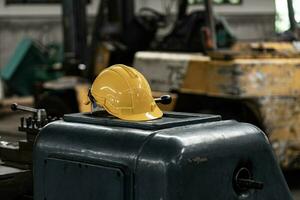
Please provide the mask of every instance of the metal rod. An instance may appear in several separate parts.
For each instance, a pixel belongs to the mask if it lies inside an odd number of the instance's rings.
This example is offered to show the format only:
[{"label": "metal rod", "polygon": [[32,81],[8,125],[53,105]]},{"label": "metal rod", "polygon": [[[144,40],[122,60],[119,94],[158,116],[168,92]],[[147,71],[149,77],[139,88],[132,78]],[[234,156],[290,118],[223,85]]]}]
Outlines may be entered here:
[{"label": "metal rod", "polygon": [[297,23],[295,17],[295,13],[293,5],[293,0],[287,0],[288,9],[289,15],[290,26],[290,30],[293,32],[296,31],[297,25]]},{"label": "metal rod", "polygon": [[264,186],[264,183],[257,181],[249,179],[238,179],[237,182],[238,187],[244,189],[242,188],[249,189],[253,189],[262,190]]},{"label": "metal rod", "polygon": [[101,39],[101,35],[102,29],[104,25],[104,14],[107,3],[107,0],[101,0],[99,3],[97,11],[97,14],[95,18],[94,24],[92,29],[91,40],[89,43],[88,50],[89,51],[88,56],[88,65],[87,72],[86,76],[90,79],[88,80],[93,80],[94,78],[95,63],[95,59],[97,48],[99,45],[100,47]]},{"label": "metal rod", "polygon": [[178,3],[178,11],[177,20],[181,20],[186,14],[186,12],[188,5],[188,0],[180,0]]},{"label": "metal rod", "polygon": [[78,66],[81,64],[87,65],[87,30],[86,7],[86,0],[62,0],[62,17],[63,27],[64,49],[64,69],[68,75],[84,75],[84,71],[81,70]]},{"label": "metal rod", "polygon": [[158,98],[156,98],[154,99],[156,103],[160,103],[166,105],[171,103],[172,101],[172,97],[169,95],[164,95]]},{"label": "metal rod", "polygon": [[206,17],[207,25],[210,31],[211,35],[212,46],[212,50],[216,50],[217,49],[216,34],[215,27],[214,14],[212,4],[213,4],[213,0],[206,0],[204,1],[205,5],[206,13]]},{"label": "metal rod", "polygon": [[38,111],[38,109],[33,108],[25,106],[19,105],[15,103],[11,105],[11,109],[14,111],[21,110],[19,111],[24,111],[33,113],[37,113]]}]

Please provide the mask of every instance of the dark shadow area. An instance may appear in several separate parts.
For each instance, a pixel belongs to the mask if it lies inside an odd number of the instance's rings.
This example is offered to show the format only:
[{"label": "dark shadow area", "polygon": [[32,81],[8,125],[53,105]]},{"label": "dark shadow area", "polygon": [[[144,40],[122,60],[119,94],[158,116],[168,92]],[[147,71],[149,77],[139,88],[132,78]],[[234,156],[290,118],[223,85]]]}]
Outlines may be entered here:
[{"label": "dark shadow area", "polygon": [[285,170],[287,171],[283,171],[283,173],[290,189],[292,193],[294,200],[300,200],[300,170]]},{"label": "dark shadow area", "polygon": [[300,190],[300,170],[290,170],[288,171],[283,171],[285,177],[290,189],[293,190],[298,189],[296,190]]}]

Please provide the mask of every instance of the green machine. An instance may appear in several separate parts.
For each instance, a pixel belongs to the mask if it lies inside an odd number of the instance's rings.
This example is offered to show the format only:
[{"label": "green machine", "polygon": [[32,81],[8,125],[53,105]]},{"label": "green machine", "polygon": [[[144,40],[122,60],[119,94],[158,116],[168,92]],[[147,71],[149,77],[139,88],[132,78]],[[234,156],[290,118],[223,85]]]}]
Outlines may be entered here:
[{"label": "green machine", "polygon": [[63,51],[61,46],[56,44],[51,44],[44,46],[33,40],[28,38],[24,38],[19,44],[16,49],[14,53],[11,57],[6,65],[5,65],[0,72],[0,75],[6,84],[8,88],[9,94],[16,94],[22,96],[30,95],[34,94],[34,89],[36,84],[47,81],[56,79],[62,76],[64,74],[60,71],[63,55]]}]

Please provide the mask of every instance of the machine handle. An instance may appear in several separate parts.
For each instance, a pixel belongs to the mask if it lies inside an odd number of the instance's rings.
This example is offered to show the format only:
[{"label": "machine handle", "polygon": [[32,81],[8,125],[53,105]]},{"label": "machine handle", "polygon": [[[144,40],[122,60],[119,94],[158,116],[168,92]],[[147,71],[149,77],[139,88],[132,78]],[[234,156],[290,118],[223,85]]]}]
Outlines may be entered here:
[{"label": "machine handle", "polygon": [[156,98],[154,99],[156,103],[160,103],[166,105],[171,103],[172,101],[172,97],[169,95],[164,95],[158,98]]},{"label": "machine handle", "polygon": [[13,111],[17,111],[17,110],[29,112],[36,114],[37,123],[39,123],[39,124],[47,118],[47,114],[45,109],[37,109],[30,107],[19,105],[16,103],[15,103],[11,105],[11,110]]},{"label": "machine handle", "polygon": [[247,189],[256,189],[260,190],[263,189],[264,185],[262,182],[257,181],[250,179],[238,179],[236,184],[238,184],[236,185],[240,188]]},{"label": "machine handle", "polygon": [[17,111],[17,110],[29,112],[33,113],[37,113],[38,111],[38,109],[33,108],[25,106],[19,105],[17,103],[13,103],[11,106],[11,110],[13,111]]},{"label": "machine handle", "polygon": [[254,180],[251,172],[248,168],[244,167],[242,167],[236,172],[235,177],[235,185],[238,192],[244,192],[252,189],[257,190],[262,190],[264,186],[264,183],[259,181]]}]

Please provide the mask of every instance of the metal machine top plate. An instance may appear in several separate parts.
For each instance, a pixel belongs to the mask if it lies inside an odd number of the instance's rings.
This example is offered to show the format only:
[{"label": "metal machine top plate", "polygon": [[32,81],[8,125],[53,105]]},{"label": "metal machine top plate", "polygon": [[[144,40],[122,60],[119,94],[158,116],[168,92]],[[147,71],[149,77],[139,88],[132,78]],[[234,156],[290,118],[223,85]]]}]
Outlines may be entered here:
[{"label": "metal machine top plate", "polygon": [[201,114],[181,113],[169,112],[165,112],[162,118],[154,120],[138,122],[134,121],[127,121],[118,119],[104,111],[99,111],[92,114],[90,113],[84,113],[68,114],[63,117],[64,121],[69,122],[76,122],[83,123],[100,125],[109,126],[120,126],[130,128],[135,128],[147,130],[156,130],[174,127],[208,122],[219,121],[221,120],[221,117],[217,115]]}]

